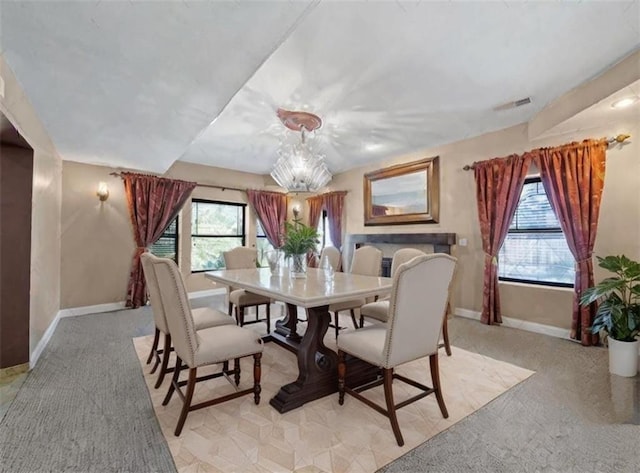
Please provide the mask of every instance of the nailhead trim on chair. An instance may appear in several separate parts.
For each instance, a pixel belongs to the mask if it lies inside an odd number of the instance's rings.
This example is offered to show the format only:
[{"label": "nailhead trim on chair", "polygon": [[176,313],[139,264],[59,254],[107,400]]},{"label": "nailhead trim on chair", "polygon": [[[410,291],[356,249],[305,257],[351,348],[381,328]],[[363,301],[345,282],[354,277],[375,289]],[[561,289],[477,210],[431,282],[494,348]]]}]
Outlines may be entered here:
[{"label": "nailhead trim on chair", "polygon": [[[174,269],[167,261],[161,261],[153,264],[163,264],[168,268],[171,279],[177,291],[180,296],[179,301],[180,307],[183,314],[189,314],[190,318],[189,322],[186,317],[180,317],[184,327],[191,350],[191,358],[194,359],[194,356],[199,346],[197,334],[191,313],[190,306],[187,301],[187,308],[185,309],[184,301],[185,297],[184,292],[177,282]],[[195,334],[195,340],[192,338]]]}]

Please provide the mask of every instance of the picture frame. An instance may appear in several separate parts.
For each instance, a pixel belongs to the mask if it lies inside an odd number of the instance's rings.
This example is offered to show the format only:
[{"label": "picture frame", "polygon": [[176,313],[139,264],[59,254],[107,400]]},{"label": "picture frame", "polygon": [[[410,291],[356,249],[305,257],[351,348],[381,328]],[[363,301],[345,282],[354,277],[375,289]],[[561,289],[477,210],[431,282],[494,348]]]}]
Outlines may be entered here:
[{"label": "picture frame", "polygon": [[364,226],[413,224],[420,223],[439,223],[439,155],[412,162],[397,165],[366,173],[363,180],[364,198]]}]

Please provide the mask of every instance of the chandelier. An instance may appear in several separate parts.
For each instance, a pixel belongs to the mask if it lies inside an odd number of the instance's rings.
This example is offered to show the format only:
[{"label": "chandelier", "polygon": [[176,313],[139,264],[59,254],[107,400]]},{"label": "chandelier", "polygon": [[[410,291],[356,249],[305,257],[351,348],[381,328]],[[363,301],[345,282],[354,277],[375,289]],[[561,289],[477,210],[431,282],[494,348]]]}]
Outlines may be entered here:
[{"label": "chandelier", "polygon": [[324,186],[331,180],[332,176],[325,163],[322,155],[314,153],[306,138],[306,133],[311,132],[319,128],[323,121],[317,116],[308,112],[292,111],[278,109],[277,114],[284,125],[291,130],[300,132],[300,142],[292,144],[283,141],[278,151],[279,157],[272,171],[271,175],[280,186],[290,191],[315,191]]}]

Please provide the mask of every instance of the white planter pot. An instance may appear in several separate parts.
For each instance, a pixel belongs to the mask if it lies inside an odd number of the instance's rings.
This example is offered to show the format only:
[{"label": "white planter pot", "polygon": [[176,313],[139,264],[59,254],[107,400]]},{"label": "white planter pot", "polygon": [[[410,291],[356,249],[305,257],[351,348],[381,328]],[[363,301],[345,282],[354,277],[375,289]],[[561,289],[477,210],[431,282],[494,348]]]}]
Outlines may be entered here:
[{"label": "white planter pot", "polygon": [[608,338],[609,348],[609,369],[610,373],[626,377],[632,377],[636,375],[638,371],[638,348],[640,341],[628,342],[615,340],[610,337]]}]

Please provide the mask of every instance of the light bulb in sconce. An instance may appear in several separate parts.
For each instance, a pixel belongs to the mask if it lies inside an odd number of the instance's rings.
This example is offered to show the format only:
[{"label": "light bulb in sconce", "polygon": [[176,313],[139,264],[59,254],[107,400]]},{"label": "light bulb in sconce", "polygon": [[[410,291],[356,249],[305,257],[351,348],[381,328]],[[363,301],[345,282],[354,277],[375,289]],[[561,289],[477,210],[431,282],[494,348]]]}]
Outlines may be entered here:
[{"label": "light bulb in sconce", "polygon": [[107,200],[109,196],[109,192],[108,187],[106,182],[99,182],[98,188],[96,194],[99,198],[100,201],[103,202]]}]

